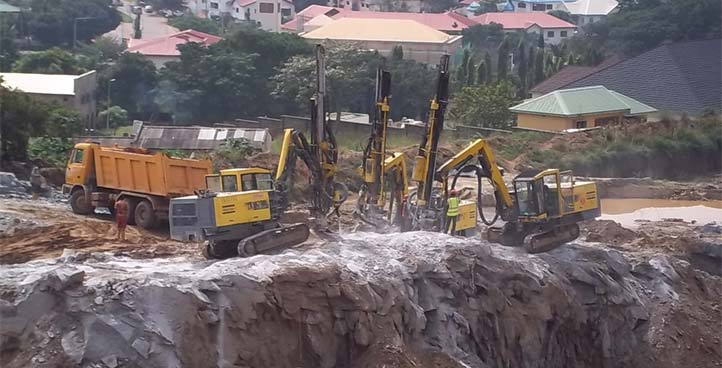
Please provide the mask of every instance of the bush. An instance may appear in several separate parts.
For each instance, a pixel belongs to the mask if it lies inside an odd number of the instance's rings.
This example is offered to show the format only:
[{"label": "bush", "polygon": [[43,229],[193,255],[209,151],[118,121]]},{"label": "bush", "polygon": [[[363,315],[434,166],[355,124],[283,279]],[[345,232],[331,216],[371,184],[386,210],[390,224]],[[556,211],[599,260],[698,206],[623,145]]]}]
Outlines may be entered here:
[{"label": "bush", "polygon": [[28,150],[28,156],[30,160],[39,160],[53,167],[64,167],[68,159],[68,156],[74,145],[72,141],[64,138],[52,137],[40,137],[38,138],[33,138],[29,141]]},{"label": "bush", "polygon": [[246,159],[258,150],[253,148],[248,140],[243,138],[239,139],[228,139],[220,146],[213,151],[212,156],[215,170],[225,169],[223,168],[242,167],[247,165]]}]

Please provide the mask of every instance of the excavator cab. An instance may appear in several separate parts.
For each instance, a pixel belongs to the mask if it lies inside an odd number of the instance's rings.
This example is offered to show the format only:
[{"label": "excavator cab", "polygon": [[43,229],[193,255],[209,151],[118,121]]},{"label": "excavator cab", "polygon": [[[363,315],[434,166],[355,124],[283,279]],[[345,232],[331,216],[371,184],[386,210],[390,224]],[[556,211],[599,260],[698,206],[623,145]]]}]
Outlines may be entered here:
[{"label": "excavator cab", "polygon": [[[529,173],[524,173],[514,179],[513,183],[519,219],[532,221],[550,218],[557,218],[564,215],[566,209],[564,204],[572,198],[568,198],[573,188],[573,177],[570,171],[561,172],[555,169],[549,169],[544,171]],[[562,184],[563,178],[572,181],[566,186]]]},{"label": "excavator cab", "polygon": [[241,168],[233,169],[221,170],[219,174],[210,175],[206,175],[206,188],[211,191],[218,193],[225,192],[245,192],[254,190],[269,191],[273,190],[274,184],[271,171],[266,169],[258,168]]}]

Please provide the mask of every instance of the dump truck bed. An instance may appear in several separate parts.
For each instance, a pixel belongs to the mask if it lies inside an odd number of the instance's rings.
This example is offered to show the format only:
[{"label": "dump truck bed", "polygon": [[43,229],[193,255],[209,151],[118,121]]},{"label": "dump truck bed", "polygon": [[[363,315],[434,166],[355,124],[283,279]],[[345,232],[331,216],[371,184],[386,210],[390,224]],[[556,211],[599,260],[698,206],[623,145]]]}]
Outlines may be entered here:
[{"label": "dump truck bed", "polygon": [[166,197],[174,197],[193,194],[194,190],[205,187],[205,175],[211,174],[211,161],[205,160],[171,158],[162,153],[149,154],[130,152],[115,148],[102,147],[95,151],[95,164],[98,187],[149,194]]}]

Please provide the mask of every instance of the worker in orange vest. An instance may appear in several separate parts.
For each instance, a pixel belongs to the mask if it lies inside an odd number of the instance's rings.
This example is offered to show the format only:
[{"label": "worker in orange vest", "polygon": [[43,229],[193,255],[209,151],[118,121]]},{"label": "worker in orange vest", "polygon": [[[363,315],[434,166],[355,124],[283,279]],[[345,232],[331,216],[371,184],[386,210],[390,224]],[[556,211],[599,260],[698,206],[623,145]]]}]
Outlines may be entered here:
[{"label": "worker in orange vest", "polygon": [[452,234],[450,235],[455,235],[457,221],[459,214],[459,206],[460,200],[457,191],[452,189],[449,193],[447,202],[448,206],[446,215],[447,219],[447,223],[446,232]]}]

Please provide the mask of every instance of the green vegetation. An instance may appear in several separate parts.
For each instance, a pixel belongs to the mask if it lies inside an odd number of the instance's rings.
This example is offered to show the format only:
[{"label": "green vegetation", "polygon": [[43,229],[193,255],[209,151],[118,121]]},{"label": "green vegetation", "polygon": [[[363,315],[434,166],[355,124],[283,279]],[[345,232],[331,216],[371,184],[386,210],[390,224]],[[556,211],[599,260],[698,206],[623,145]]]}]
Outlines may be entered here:
[{"label": "green vegetation", "polygon": [[123,124],[128,122],[128,111],[118,106],[112,106],[98,113],[98,123],[102,126],[104,122],[112,127],[117,127]]},{"label": "green vegetation", "polygon": [[52,48],[45,51],[30,53],[19,58],[13,65],[13,72],[26,73],[57,74],[72,74],[76,75],[81,74],[86,71],[79,64],[72,54],[64,50],[57,48]]},{"label": "green vegetation", "polygon": [[[583,26],[583,32],[567,41],[570,51],[585,58],[594,51],[602,53],[596,59],[602,59],[604,55],[611,55],[619,52],[631,55],[637,54],[653,48],[665,41],[678,41],[702,39],[719,38],[721,33],[720,16],[722,9],[720,0],[678,0],[672,1],[650,0],[620,0],[619,11],[610,15],[604,20]],[[587,64],[596,60],[582,60]]]},{"label": "green vegetation", "polygon": [[247,166],[246,158],[259,151],[252,147],[251,143],[245,138],[227,140],[210,154],[213,158],[214,172],[225,168],[238,167],[243,167]]},{"label": "green vegetation", "polygon": [[35,161],[41,161],[52,167],[64,167],[68,160],[68,156],[74,145],[72,141],[68,139],[56,137],[38,137],[30,139],[28,147],[28,159]]},{"label": "green vegetation", "polygon": [[108,0],[10,0],[11,4],[30,10],[22,12],[22,16],[16,18],[14,27],[22,31],[21,36],[29,36],[46,46],[57,46],[68,45],[72,46],[74,25],[77,24],[77,40],[81,42],[87,42],[95,37],[115,29],[120,23],[121,17],[116,9],[110,6]]},{"label": "green vegetation", "polygon": [[666,121],[635,126],[631,126],[627,129],[606,129],[593,132],[590,139],[582,149],[570,149],[566,143],[562,142],[552,145],[550,149],[534,148],[526,154],[531,166],[537,168],[557,167],[561,169],[572,169],[580,175],[618,177],[645,176],[675,179],[688,179],[690,175],[705,174],[721,170],[720,156],[722,158],[722,122],[718,119],[704,119],[697,121]]},{"label": "green vegetation", "polygon": [[450,104],[449,117],[458,123],[463,125],[478,126],[490,128],[507,129],[511,127],[512,123],[512,115],[508,108],[514,105],[517,101],[515,95],[515,89],[511,83],[505,81],[500,83],[463,87],[461,91],[454,96]]},{"label": "green vegetation", "polygon": [[191,15],[182,15],[184,16],[169,19],[168,24],[171,26],[181,30],[193,29],[202,32],[214,35],[221,35],[221,30],[219,25],[216,21],[209,19],[201,18]]}]

